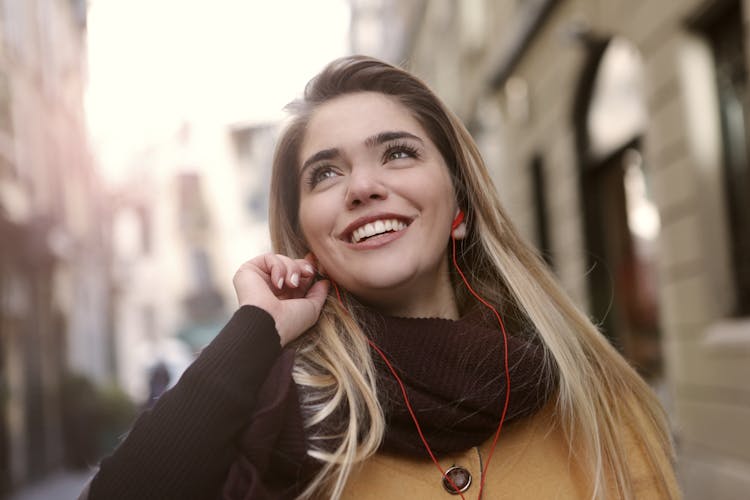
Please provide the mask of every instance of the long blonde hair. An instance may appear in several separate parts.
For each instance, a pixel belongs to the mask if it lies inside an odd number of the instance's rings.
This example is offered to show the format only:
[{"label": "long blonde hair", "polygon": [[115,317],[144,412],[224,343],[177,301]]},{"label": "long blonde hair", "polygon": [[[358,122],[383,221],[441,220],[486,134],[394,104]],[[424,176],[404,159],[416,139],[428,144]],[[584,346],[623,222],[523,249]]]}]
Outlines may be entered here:
[{"label": "long blonde hair", "polygon": [[[274,251],[299,258],[309,251],[299,226],[299,152],[311,114],[322,104],[344,94],[367,91],[383,93],[397,100],[414,114],[442,155],[450,171],[458,204],[466,212],[467,236],[462,242],[459,263],[474,287],[483,297],[496,304],[510,303],[531,322],[547,354],[547,366],[556,373],[556,413],[571,450],[592,479],[592,498],[604,498],[614,491],[621,498],[632,498],[632,481],[625,458],[624,445],[618,437],[626,423],[637,430],[656,477],[664,478],[661,485],[666,496],[676,495],[666,478],[671,476],[672,449],[665,414],[651,390],[566,295],[534,251],[523,241],[503,210],[476,145],[464,126],[419,79],[399,68],[369,57],[353,56],[335,60],[307,85],[303,100],[294,104],[295,115],[278,142],[274,159],[271,189],[270,225]],[[347,310],[330,296],[316,325],[298,340],[294,377],[301,390],[301,402],[310,444],[309,455],[320,461],[323,466],[299,497],[321,496],[340,497],[353,465],[378,451],[385,429],[383,414],[377,399],[376,375],[367,340],[356,319],[356,310]],[[463,287],[454,279],[454,289],[461,310],[468,305]],[[327,419],[337,425],[320,426]]]}]

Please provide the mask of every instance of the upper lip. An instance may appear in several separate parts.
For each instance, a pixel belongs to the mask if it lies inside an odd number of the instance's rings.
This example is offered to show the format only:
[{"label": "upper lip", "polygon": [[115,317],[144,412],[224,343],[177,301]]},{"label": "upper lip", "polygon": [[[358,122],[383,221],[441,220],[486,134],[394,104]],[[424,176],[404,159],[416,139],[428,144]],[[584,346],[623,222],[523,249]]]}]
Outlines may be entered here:
[{"label": "upper lip", "polygon": [[401,221],[408,225],[412,222],[413,218],[402,215],[391,213],[381,213],[360,217],[352,222],[340,233],[339,238],[348,242],[351,240],[352,233],[358,228],[364,226],[365,224],[379,220],[386,220],[393,219]]}]

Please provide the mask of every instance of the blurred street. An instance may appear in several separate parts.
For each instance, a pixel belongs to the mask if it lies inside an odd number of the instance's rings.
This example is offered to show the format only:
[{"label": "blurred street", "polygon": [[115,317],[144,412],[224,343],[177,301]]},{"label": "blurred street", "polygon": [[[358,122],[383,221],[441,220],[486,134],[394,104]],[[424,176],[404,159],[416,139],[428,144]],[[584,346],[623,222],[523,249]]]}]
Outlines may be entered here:
[{"label": "blurred street", "polygon": [[534,245],[564,289],[657,393],[667,411],[676,444],[679,479],[687,500],[744,498],[750,490],[750,258],[750,0],[683,0],[674,3],[639,0],[279,0],[272,2],[237,0],[3,0],[0,10],[0,500],[75,499],[88,477],[87,468],[113,450],[138,415],[170,387],[237,308],[231,277],[243,262],[271,249],[268,224],[272,156],[286,106],[327,62],[346,54],[362,53],[406,66],[434,89],[475,138],[505,209],[523,237]]},{"label": "blurred street", "polygon": [[27,486],[11,495],[9,500],[76,500],[78,496],[86,483],[90,478],[91,474],[87,472],[85,473],[59,473],[51,475],[40,482]]}]

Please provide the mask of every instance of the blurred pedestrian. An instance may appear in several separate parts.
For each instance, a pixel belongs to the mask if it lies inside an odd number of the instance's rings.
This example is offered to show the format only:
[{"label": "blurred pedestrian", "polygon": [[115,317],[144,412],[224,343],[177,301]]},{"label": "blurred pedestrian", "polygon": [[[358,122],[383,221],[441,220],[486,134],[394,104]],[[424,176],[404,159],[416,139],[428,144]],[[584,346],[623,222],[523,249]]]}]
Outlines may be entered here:
[{"label": "blurred pedestrian", "polygon": [[167,389],[171,381],[171,377],[167,365],[162,361],[158,361],[149,371],[149,395],[144,405],[144,409],[148,409],[152,408],[159,398]]}]

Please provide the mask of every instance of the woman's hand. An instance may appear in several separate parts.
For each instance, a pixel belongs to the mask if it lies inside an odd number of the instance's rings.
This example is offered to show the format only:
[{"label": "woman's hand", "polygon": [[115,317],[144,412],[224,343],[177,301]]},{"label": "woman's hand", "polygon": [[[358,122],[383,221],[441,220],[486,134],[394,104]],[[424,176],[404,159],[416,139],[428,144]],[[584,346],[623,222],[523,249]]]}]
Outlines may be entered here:
[{"label": "woman's hand", "polygon": [[325,280],[314,282],[315,270],[309,256],[305,259],[292,259],[286,256],[275,254],[264,254],[244,263],[235,274],[233,282],[240,306],[245,305],[253,305],[265,310],[273,317],[283,346],[294,340],[316,323],[329,290],[329,282]]}]

